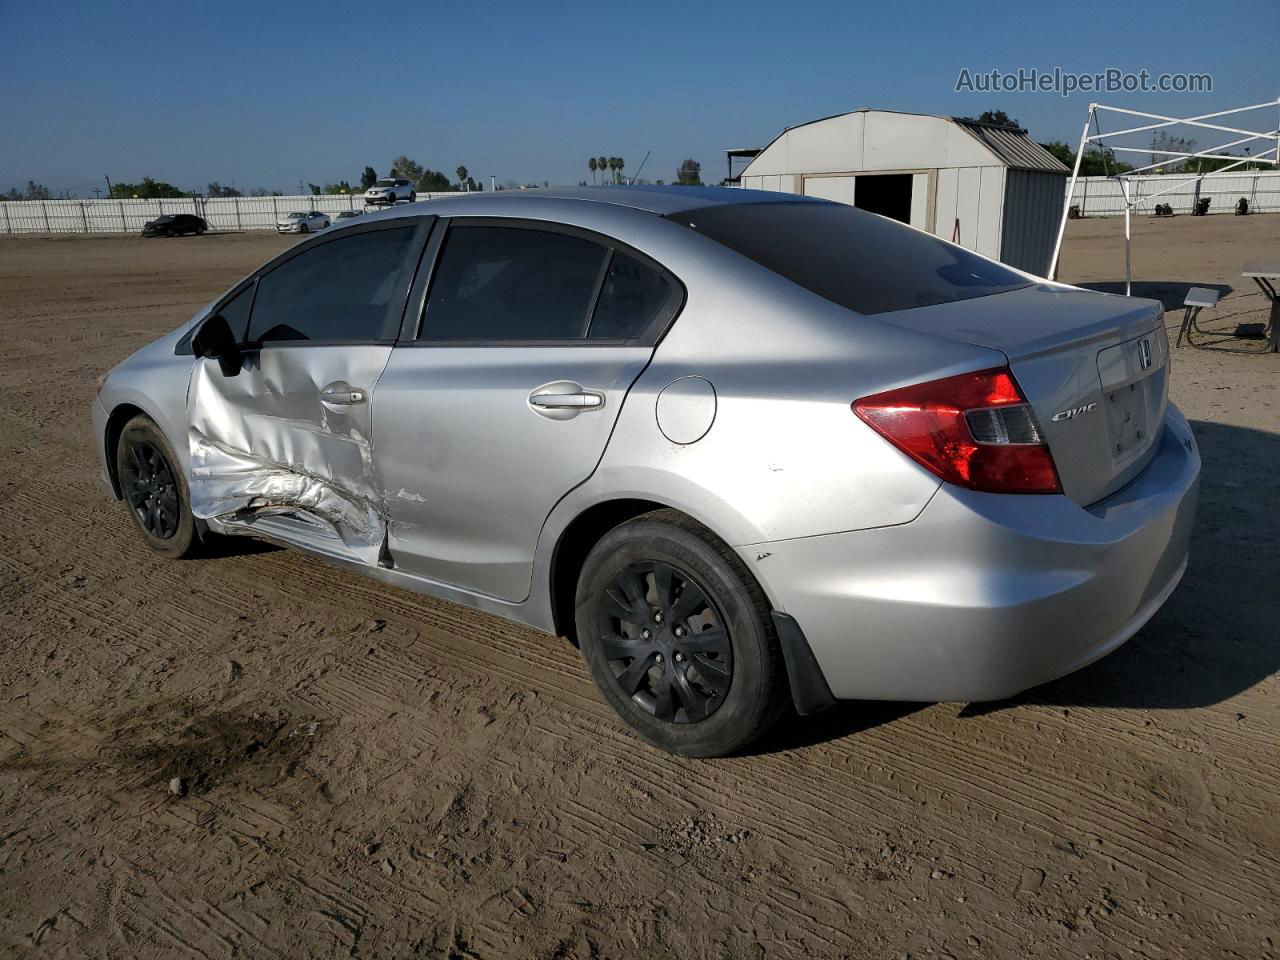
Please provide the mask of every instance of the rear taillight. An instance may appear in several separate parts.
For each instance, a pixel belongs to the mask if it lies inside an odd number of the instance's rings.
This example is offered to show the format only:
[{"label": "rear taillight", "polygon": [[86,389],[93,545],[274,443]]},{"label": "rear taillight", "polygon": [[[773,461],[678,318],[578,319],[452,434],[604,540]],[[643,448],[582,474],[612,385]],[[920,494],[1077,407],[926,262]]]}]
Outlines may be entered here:
[{"label": "rear taillight", "polygon": [[910,457],[946,481],[980,491],[1007,493],[1059,493],[1061,488],[1056,468],[1034,412],[1007,368],[997,368],[926,382],[862,398],[852,403],[853,412]]}]

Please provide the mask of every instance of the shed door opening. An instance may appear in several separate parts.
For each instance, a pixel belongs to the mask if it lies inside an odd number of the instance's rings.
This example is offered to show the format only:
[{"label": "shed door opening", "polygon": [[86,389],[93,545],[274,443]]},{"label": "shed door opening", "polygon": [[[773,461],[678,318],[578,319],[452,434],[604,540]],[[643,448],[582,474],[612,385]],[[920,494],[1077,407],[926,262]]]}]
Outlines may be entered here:
[{"label": "shed door opening", "polygon": [[909,174],[885,174],[881,175],[857,175],[854,193],[854,207],[910,224],[913,175]]}]

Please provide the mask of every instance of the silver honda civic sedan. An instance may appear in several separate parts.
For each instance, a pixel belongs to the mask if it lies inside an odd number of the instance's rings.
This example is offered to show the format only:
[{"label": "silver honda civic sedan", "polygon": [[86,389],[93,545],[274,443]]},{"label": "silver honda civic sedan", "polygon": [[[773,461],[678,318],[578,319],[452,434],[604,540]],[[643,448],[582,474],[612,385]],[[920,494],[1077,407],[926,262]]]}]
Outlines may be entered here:
[{"label": "silver honda civic sedan", "polygon": [[1155,613],[1183,576],[1198,489],[1199,453],[1186,421],[1168,400],[1169,350],[1159,303],[1093,293],[1031,277],[904,225],[837,203],[747,190],[634,187],[478,194],[366,216],[294,246],[241,281],[179,328],[133,355],[101,379],[92,419],[107,485],[128,507],[145,542],[167,557],[193,556],[212,535],[245,535],[299,548],[391,583],[522,622],[577,644],[604,698],[640,736],[667,750],[700,757],[737,751],[765,731],[788,705],[806,715],[842,699],[997,700],[1070,672],[1116,649]]}]

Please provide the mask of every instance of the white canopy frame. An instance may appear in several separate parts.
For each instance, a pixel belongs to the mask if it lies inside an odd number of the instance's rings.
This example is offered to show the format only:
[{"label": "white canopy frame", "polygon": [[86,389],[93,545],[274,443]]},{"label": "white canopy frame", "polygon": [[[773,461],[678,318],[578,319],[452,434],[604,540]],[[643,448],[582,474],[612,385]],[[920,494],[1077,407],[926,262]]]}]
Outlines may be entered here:
[{"label": "white canopy frame", "polygon": [[[1232,160],[1229,164],[1213,172],[1220,173],[1248,163],[1280,164],[1280,125],[1273,129],[1258,131],[1209,121],[1254,111],[1280,108],[1280,98],[1267,102],[1181,118],[1095,103],[1090,104],[1067,190],[1048,276],[1055,279],[1071,202],[1085,151],[1093,143],[1105,152],[1142,154],[1166,158],[1110,177],[1119,182],[1125,204],[1125,293],[1131,294],[1131,218],[1133,209],[1181,187],[1183,182],[1177,179],[1168,187],[1141,198],[1134,197],[1130,178],[1173,162],[1184,162],[1200,158]],[[1113,144],[1116,139],[1176,126],[1183,126],[1239,135],[1239,138],[1198,151],[1157,150],[1147,147]],[[1156,121],[1103,133],[1100,128],[1098,117],[1102,112]],[[1220,152],[1255,141],[1273,144],[1256,154],[1242,157]],[[1111,146],[1105,142],[1108,137],[1114,142]]]}]

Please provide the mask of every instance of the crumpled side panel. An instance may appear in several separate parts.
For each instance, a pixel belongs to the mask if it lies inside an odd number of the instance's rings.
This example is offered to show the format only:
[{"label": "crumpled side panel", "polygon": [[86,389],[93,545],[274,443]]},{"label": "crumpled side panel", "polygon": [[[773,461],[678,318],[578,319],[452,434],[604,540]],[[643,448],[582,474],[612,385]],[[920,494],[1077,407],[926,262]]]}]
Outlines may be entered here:
[{"label": "crumpled side panel", "polygon": [[346,347],[343,355],[322,348],[269,352],[253,357],[238,377],[223,377],[211,361],[195,365],[188,402],[191,510],[196,517],[214,520],[229,532],[247,532],[257,526],[261,532],[275,533],[375,564],[385,541],[385,515],[376,482],[368,433],[368,404],[355,405],[348,411],[336,412],[318,401],[321,388],[355,369],[362,382],[372,382],[380,372],[375,355],[364,372],[356,348]]},{"label": "crumpled side panel", "polygon": [[361,553],[372,547],[375,560],[383,539],[384,519],[379,504],[351,491],[340,489],[324,478],[307,473],[301,466],[284,467],[212,440],[193,427],[189,433],[192,480],[191,507],[194,515],[203,519],[215,518],[226,524],[254,516],[301,512],[322,523],[350,549]]}]

